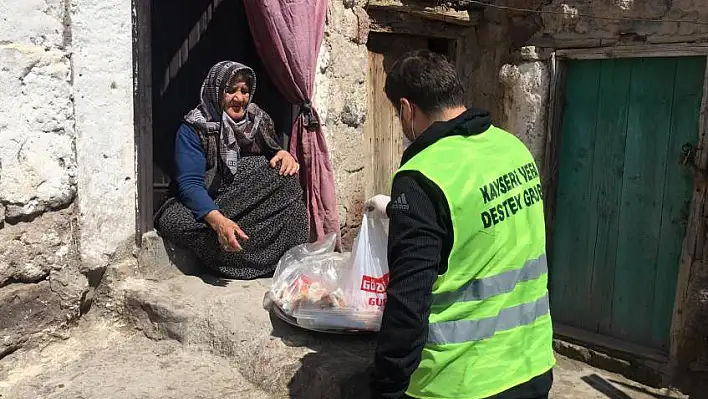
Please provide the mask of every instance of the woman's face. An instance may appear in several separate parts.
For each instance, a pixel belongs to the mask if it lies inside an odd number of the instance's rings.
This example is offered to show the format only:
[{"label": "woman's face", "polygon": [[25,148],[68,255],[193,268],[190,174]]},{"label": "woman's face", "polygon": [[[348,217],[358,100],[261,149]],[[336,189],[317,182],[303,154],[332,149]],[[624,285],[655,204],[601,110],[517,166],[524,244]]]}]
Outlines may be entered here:
[{"label": "woman's face", "polygon": [[224,111],[235,121],[242,119],[246,113],[246,106],[248,105],[250,96],[250,89],[245,81],[236,81],[234,84],[226,88],[223,95],[223,103]]}]

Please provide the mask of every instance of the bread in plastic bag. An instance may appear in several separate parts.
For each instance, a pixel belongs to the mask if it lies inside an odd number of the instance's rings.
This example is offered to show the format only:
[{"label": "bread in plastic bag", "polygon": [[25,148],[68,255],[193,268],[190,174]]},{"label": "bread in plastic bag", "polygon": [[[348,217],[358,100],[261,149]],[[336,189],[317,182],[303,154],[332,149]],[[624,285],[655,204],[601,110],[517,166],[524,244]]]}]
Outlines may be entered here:
[{"label": "bread in plastic bag", "polygon": [[314,243],[300,245],[288,250],[280,260],[273,277],[273,284],[271,290],[272,300],[287,314],[291,315],[295,309],[307,303],[322,307],[341,306],[342,291],[338,288],[342,267],[349,257],[348,253],[334,253],[336,235],[332,234],[326,236],[324,240]]}]

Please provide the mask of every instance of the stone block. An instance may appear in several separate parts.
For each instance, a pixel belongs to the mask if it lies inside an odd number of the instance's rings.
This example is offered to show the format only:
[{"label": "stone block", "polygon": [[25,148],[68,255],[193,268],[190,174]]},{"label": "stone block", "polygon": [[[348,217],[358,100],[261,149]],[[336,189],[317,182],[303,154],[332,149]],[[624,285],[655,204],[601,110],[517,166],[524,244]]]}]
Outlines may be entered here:
[{"label": "stone block", "polygon": [[0,229],[0,286],[13,281],[27,283],[36,282],[46,279],[52,271],[59,271],[70,266],[78,267],[77,255],[72,247],[72,229],[71,225],[72,211],[68,209],[58,212],[50,212],[39,217],[30,223],[21,223],[14,225],[6,224],[4,228]]},{"label": "stone block", "polygon": [[249,382],[274,397],[350,399],[367,397],[367,370],[373,358],[375,335],[369,334],[360,336],[342,335],[331,335],[309,332],[292,327],[264,310],[262,300],[271,283],[269,279],[249,281],[204,281],[196,277],[182,276],[161,282],[130,279],[123,284],[126,302],[126,316],[136,327],[155,340],[174,339],[189,347],[203,349],[218,355],[238,359],[238,369]]},{"label": "stone block", "polygon": [[0,315],[0,330],[2,334],[0,338],[0,355],[16,349],[27,341],[28,337],[52,325],[61,323],[62,319],[60,299],[52,292],[49,281],[43,281],[37,284],[13,284],[0,289]]},{"label": "stone block", "polygon": [[2,0],[0,4],[0,42],[9,42],[47,47],[60,47],[66,44],[64,36],[65,27],[64,22],[66,15],[65,0],[24,0],[20,1]]},{"label": "stone block", "polygon": [[45,281],[38,284],[13,284],[0,289],[0,312],[3,316],[0,320],[0,330],[2,334],[0,344],[0,354],[16,349],[27,340],[28,336],[55,322],[60,312],[59,302],[55,300],[47,300],[53,297],[49,283]]},{"label": "stone block", "polygon": [[197,274],[200,268],[200,261],[188,250],[178,246],[160,237],[156,231],[152,231],[143,235],[141,248],[138,254],[138,271],[140,275],[148,279],[163,280],[182,275],[192,275]]},{"label": "stone block", "polygon": [[37,45],[0,45],[0,103],[9,105],[0,115],[0,194],[0,203],[6,204],[6,218],[11,219],[37,214],[47,210],[64,207],[72,202],[76,192],[76,162],[74,151],[73,105],[71,100],[70,69],[69,63],[63,52],[56,50],[47,50]]}]

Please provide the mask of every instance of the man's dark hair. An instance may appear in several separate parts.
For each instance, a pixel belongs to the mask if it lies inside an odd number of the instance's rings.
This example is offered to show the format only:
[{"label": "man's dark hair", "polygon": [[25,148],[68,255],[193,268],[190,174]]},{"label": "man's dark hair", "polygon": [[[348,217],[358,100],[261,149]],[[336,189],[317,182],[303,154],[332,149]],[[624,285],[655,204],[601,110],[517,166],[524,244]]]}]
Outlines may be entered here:
[{"label": "man's dark hair", "polygon": [[453,65],[446,60],[444,56],[427,50],[418,50],[406,54],[393,65],[387,76],[385,86],[385,94],[398,110],[401,98],[405,98],[427,114],[433,114],[448,108],[464,105],[464,88]]}]

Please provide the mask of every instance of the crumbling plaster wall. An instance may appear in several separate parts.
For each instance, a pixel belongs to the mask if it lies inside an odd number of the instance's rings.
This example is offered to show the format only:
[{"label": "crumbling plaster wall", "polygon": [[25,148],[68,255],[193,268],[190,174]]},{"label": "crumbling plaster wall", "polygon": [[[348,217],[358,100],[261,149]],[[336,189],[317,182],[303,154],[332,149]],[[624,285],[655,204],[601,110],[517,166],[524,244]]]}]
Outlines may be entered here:
[{"label": "crumbling plaster wall", "polygon": [[90,281],[97,283],[100,273],[91,273],[121,241],[133,234],[135,204],[132,105],[131,48],[132,44],[130,3],[116,1],[44,0],[2,1],[0,5],[0,128],[0,358],[34,337],[39,337],[77,318]]},{"label": "crumbling plaster wall", "polygon": [[80,273],[75,239],[77,230],[74,201],[77,191],[77,165],[74,148],[76,139],[74,105],[72,101],[71,34],[67,7],[63,0],[29,0],[20,2],[0,1],[0,101],[3,111],[0,118],[0,356],[17,348],[35,334],[61,325],[78,316],[81,297],[88,285],[85,277]]},{"label": "crumbling plaster wall", "polygon": [[65,0],[72,2],[73,55],[72,56],[76,118],[76,148],[78,159],[78,202],[80,213],[81,231],[80,235],[82,267],[88,270],[102,269],[119,245],[134,236],[136,229],[136,167],[133,108],[132,5],[130,1],[118,0]]}]

